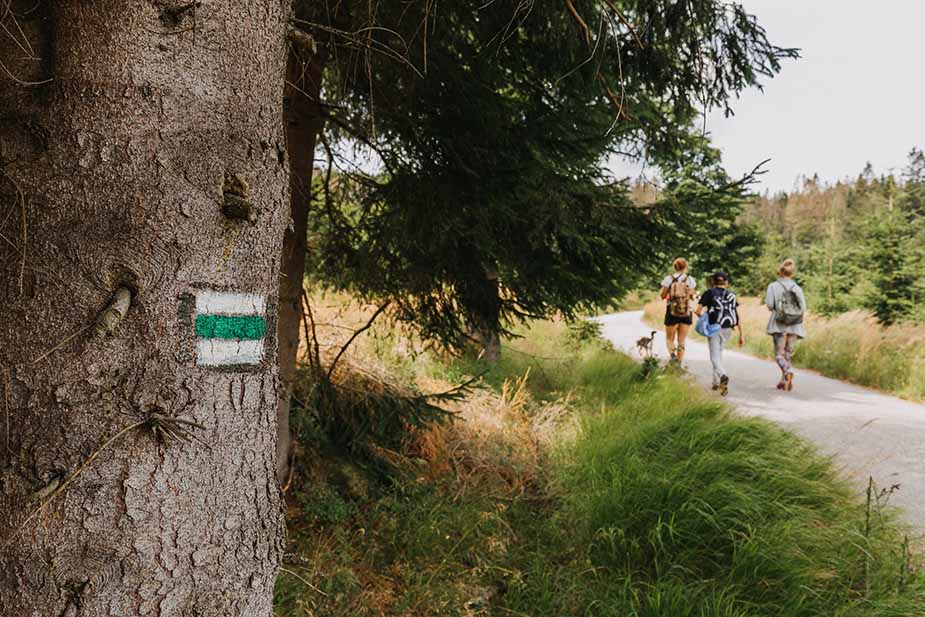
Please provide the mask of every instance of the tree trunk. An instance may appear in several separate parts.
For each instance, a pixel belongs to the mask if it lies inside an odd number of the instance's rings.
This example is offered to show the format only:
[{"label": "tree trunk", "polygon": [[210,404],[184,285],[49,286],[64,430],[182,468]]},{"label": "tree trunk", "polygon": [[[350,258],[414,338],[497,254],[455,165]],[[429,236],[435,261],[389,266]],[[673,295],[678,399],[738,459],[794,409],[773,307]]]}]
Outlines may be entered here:
[{"label": "tree trunk", "polygon": [[[275,478],[276,416],[279,388],[275,319],[283,230],[288,222],[289,190],[282,111],[287,5],[286,1],[181,3],[174,0],[60,0],[42,2],[13,0],[26,39],[0,36],[0,62],[22,81],[55,80],[32,88],[6,81],[0,87],[0,505],[0,616],[270,617],[274,582],[284,543],[281,505]],[[0,11],[9,32],[18,32],[8,15]]]},{"label": "tree trunk", "polygon": [[470,334],[475,342],[476,346],[476,351],[483,360],[490,364],[495,364],[500,360],[501,354],[501,343],[500,339],[499,328],[496,323],[494,327],[487,325],[480,327],[474,328]]},{"label": "tree trunk", "polygon": [[277,478],[282,485],[288,474],[291,439],[289,427],[290,402],[296,373],[301,321],[303,316],[302,296],[307,246],[307,227],[311,196],[315,146],[323,125],[320,107],[320,99],[324,53],[313,53],[297,45],[291,45],[288,59],[285,110],[288,150],[290,157],[291,220],[284,237],[282,267],[279,289],[280,300],[278,329],[281,387],[277,418],[278,434],[277,459]]},{"label": "tree trunk", "polygon": [[478,274],[474,275],[460,291],[468,311],[469,334],[475,345],[475,350],[487,363],[496,364],[501,358],[501,341],[500,337],[501,325],[501,306],[499,276],[496,268],[492,266],[483,266]]}]

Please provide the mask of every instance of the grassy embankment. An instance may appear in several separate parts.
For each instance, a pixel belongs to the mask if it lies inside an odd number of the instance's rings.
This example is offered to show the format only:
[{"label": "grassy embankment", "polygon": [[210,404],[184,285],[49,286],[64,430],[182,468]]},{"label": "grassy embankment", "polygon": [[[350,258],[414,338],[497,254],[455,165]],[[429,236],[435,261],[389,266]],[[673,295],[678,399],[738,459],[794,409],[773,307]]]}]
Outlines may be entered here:
[{"label": "grassy embankment", "polygon": [[[706,397],[681,380],[657,372],[647,376],[639,365],[595,341],[576,342],[562,323],[540,323],[525,331],[472,393],[452,406],[460,414],[457,422],[414,434],[401,452],[383,452],[395,466],[391,475],[376,479],[331,451],[309,420],[296,423],[302,445],[297,474],[289,494],[290,557],[278,584],[276,610],[278,616],[453,615],[703,617],[925,616],[925,585],[898,532],[875,496],[869,507],[855,499],[825,461],[794,437],[766,423],[732,416],[720,402]],[[408,348],[388,332],[366,338],[353,361],[414,380],[423,390],[438,391],[485,368],[472,360],[444,362],[426,354],[409,361]]]},{"label": "grassy embankment", "polygon": [[[872,315],[863,311],[853,311],[831,318],[808,314],[806,321],[807,338],[799,344],[793,360],[797,366],[818,371],[827,376],[874,388],[916,401],[925,401],[925,325],[903,324],[886,327],[880,325]],[[757,298],[743,298],[740,313],[745,331],[747,350],[761,357],[773,359],[772,339],[766,333],[768,311]],[[645,306],[645,316],[650,323],[661,324],[664,316],[664,302],[652,301]]]}]

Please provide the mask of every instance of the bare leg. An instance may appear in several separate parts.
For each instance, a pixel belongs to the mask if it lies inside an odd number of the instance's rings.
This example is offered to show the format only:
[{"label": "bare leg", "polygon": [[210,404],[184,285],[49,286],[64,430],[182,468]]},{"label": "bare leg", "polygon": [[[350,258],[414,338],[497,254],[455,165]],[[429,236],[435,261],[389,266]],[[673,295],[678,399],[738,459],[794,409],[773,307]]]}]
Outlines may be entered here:
[{"label": "bare leg", "polygon": [[679,362],[683,360],[685,353],[685,346],[687,337],[691,326],[686,324],[678,324],[677,341],[677,358]]},{"label": "bare leg", "polygon": [[674,359],[675,355],[675,341],[678,335],[678,325],[665,325],[666,341],[666,345],[669,352],[669,356]]}]

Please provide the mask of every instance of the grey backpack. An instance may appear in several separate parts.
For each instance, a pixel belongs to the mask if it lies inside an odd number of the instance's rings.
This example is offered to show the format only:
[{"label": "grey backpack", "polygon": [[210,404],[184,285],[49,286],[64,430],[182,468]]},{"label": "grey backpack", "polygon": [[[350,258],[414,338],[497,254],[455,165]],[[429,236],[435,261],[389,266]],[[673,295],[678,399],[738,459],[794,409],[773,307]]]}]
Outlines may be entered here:
[{"label": "grey backpack", "polygon": [[775,315],[776,321],[783,325],[796,325],[802,323],[804,319],[804,312],[798,295],[796,291],[797,287],[795,284],[789,287],[780,282],[784,290],[782,295],[775,310]]}]

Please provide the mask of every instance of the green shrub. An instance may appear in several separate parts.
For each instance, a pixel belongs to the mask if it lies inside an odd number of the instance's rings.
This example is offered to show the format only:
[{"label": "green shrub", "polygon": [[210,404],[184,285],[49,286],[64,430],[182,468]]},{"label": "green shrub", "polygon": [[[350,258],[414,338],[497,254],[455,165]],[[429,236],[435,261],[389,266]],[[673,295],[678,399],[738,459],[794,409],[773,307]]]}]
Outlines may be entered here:
[{"label": "green shrub", "polygon": [[579,349],[586,344],[598,342],[602,340],[602,325],[599,321],[593,320],[578,320],[568,324],[567,335],[567,341],[570,347],[574,349]]}]

